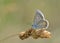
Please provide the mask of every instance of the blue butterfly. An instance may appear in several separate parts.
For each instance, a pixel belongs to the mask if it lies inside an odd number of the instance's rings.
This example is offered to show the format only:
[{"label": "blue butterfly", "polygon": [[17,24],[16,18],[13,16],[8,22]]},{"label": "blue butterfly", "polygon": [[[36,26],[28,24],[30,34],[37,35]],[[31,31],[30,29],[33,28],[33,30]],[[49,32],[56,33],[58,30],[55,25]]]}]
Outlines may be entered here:
[{"label": "blue butterfly", "polygon": [[45,18],[43,14],[40,10],[37,9],[36,12],[36,14],[35,14],[33,23],[32,28],[36,29],[40,29],[45,28],[47,29],[49,25],[49,23]]}]

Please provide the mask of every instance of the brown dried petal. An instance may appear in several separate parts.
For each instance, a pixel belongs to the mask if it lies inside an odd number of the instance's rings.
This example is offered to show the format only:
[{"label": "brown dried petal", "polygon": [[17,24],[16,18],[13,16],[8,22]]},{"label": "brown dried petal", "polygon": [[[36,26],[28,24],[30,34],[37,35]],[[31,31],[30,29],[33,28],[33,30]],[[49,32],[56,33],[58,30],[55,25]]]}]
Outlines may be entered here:
[{"label": "brown dried petal", "polygon": [[22,32],[19,34],[19,38],[23,40],[24,39],[28,38],[29,37],[26,32]]}]

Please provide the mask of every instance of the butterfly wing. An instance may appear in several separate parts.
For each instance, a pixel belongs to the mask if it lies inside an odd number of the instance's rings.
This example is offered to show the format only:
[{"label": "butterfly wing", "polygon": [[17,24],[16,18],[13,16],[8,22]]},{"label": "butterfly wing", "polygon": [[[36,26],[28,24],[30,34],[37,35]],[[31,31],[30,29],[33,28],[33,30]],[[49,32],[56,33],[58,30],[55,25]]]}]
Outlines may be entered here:
[{"label": "butterfly wing", "polygon": [[42,20],[38,23],[37,28],[42,28],[40,29],[44,28],[47,29],[49,25],[49,22],[46,20]]},{"label": "butterfly wing", "polygon": [[34,19],[34,24],[37,24],[39,21],[44,19],[44,15],[43,14],[40,10],[36,10],[36,13]]},{"label": "butterfly wing", "polygon": [[36,13],[34,19],[33,23],[34,21],[32,28],[37,28],[38,26],[38,24],[40,21],[45,19],[43,14],[40,10],[36,10]]},{"label": "butterfly wing", "polygon": [[32,28],[36,29],[39,28],[46,28],[47,29],[49,25],[49,23],[45,18],[43,14],[40,10],[36,10],[36,13],[34,18],[34,22],[32,26]]}]

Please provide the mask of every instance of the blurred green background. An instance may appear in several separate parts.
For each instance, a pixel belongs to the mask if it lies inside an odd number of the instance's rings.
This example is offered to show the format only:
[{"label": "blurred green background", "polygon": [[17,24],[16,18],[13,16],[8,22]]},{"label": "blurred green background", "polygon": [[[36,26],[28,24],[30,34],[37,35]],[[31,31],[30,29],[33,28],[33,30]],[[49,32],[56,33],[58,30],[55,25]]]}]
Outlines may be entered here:
[{"label": "blurred green background", "polygon": [[[2,42],[0,43],[60,43],[60,7],[59,3],[60,5],[60,0],[0,0],[0,40],[2,40]],[[48,30],[52,33],[52,38],[50,39],[37,39],[37,40],[30,38],[27,39],[22,41],[23,40],[20,40],[18,36],[15,36],[10,38],[3,41],[2,39],[6,38],[8,36],[16,34],[22,31],[24,31],[30,28],[33,22],[34,14],[35,16],[35,11],[36,9],[40,9],[44,14],[46,19],[49,21],[49,26]]]}]

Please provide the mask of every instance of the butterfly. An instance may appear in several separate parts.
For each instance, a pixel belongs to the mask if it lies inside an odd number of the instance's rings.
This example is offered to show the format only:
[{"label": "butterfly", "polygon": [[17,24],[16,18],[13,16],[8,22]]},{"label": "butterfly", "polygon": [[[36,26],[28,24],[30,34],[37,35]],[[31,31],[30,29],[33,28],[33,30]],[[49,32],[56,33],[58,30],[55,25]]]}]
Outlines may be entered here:
[{"label": "butterfly", "polygon": [[32,28],[35,29],[40,28],[40,29],[44,28],[47,29],[49,25],[49,23],[45,18],[43,14],[40,10],[37,9],[36,12],[36,14],[35,14],[33,23]]}]

